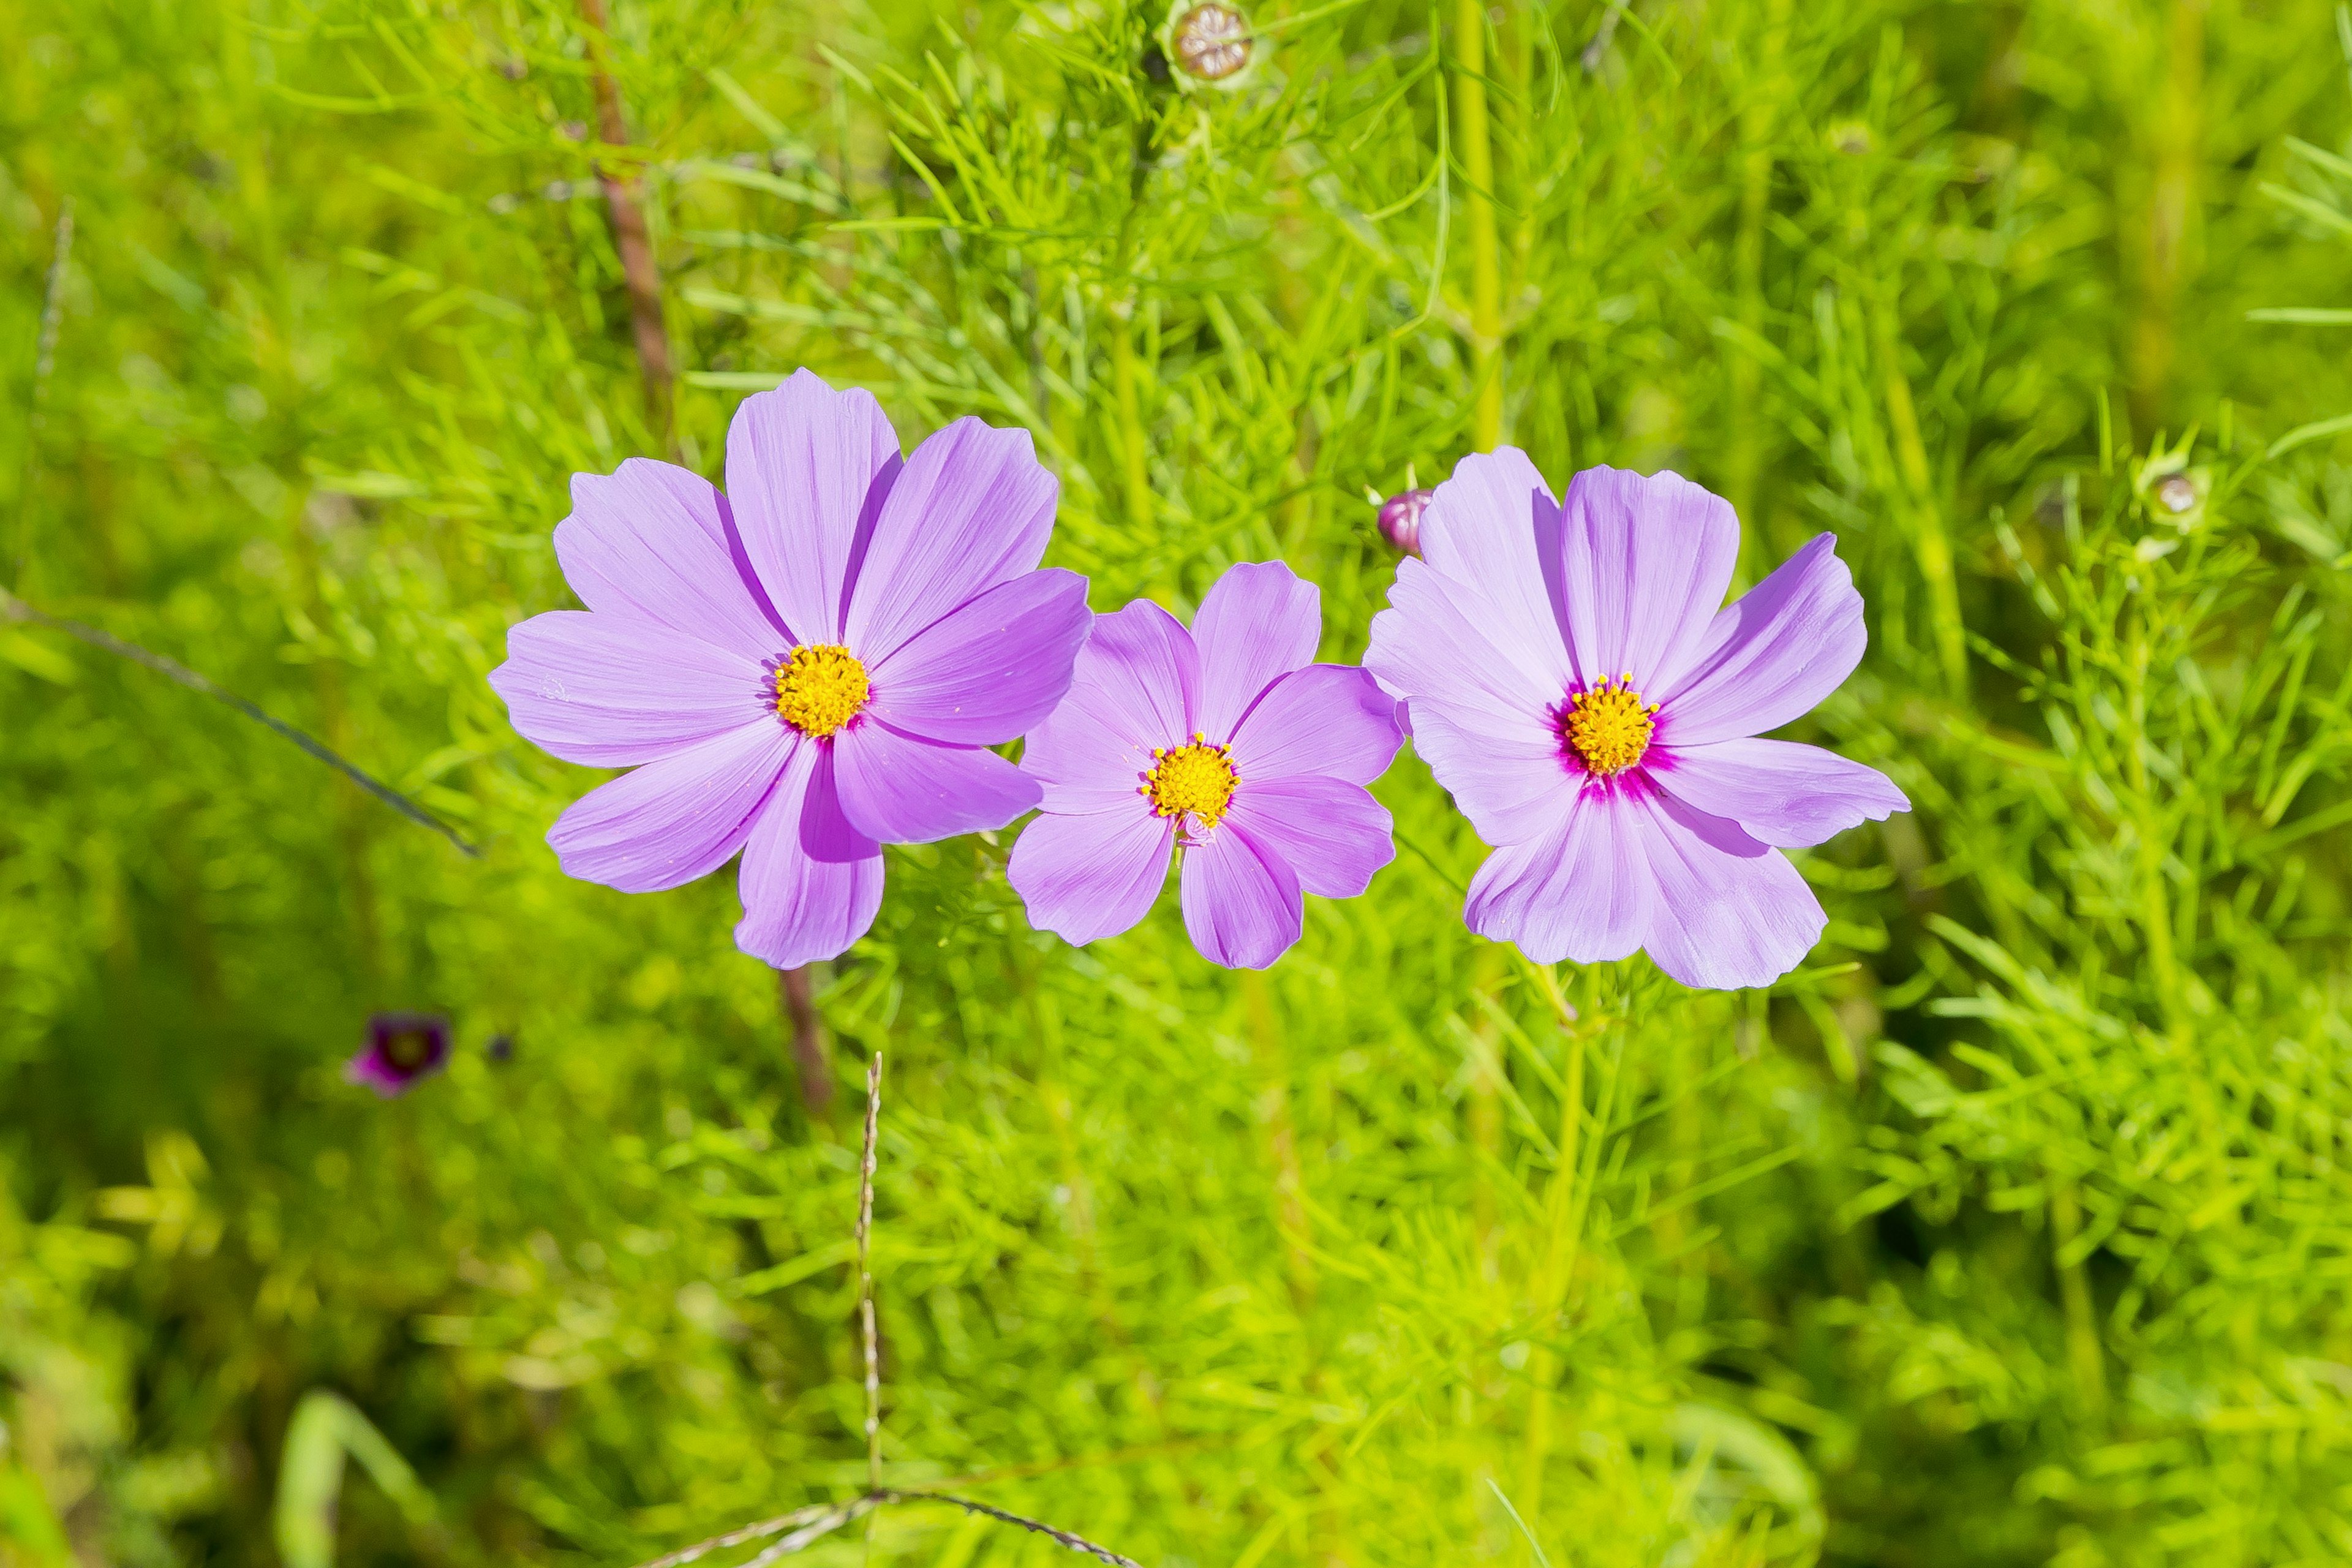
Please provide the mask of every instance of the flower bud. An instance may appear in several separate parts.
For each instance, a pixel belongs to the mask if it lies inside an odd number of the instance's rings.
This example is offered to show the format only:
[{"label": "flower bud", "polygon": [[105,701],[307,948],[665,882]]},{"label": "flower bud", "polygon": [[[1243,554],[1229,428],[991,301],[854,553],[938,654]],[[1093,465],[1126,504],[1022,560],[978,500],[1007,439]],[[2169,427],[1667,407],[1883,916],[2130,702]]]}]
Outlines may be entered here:
[{"label": "flower bud", "polygon": [[1420,555],[1420,525],[1422,517],[1433,492],[1426,489],[1409,489],[1388,499],[1381,504],[1378,520],[1380,531],[1391,546],[1404,553]]}]

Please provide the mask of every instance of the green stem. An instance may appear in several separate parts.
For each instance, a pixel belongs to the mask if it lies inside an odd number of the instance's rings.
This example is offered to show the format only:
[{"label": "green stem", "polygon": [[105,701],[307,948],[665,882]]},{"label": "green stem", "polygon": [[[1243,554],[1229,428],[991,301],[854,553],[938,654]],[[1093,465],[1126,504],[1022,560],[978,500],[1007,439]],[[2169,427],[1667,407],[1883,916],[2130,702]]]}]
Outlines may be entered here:
[{"label": "green stem", "polygon": [[1501,440],[1504,406],[1500,349],[1502,332],[1499,253],[1493,199],[1493,164],[1486,79],[1486,0],[1457,0],[1455,53],[1458,110],[1472,252],[1471,342],[1475,387],[1472,446],[1478,451],[1492,450]]}]

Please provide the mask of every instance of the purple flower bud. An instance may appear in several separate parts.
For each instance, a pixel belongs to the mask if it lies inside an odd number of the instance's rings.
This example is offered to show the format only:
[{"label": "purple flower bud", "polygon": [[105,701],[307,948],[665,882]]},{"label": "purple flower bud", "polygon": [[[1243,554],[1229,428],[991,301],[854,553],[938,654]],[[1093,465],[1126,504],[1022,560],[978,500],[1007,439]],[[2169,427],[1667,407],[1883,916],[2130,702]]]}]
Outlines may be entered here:
[{"label": "purple flower bud", "polygon": [[369,1020],[369,1045],[347,1062],[343,1072],[347,1081],[372,1087],[380,1097],[388,1099],[401,1095],[419,1080],[441,1069],[449,1057],[451,1039],[448,1018],[438,1015],[394,1012],[373,1014]]},{"label": "purple flower bud", "polygon": [[1393,547],[1403,552],[1419,555],[1421,518],[1433,492],[1426,489],[1411,489],[1391,497],[1381,505],[1377,522],[1382,534]]}]

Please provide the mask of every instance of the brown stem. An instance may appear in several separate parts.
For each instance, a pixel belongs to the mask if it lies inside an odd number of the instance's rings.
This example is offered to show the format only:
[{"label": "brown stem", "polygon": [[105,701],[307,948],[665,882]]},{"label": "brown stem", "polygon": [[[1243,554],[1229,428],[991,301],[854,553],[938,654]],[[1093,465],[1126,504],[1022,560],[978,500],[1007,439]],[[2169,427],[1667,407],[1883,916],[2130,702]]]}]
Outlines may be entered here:
[{"label": "brown stem", "polygon": [[780,971],[780,991],[791,1027],[793,1051],[807,1111],[813,1121],[821,1121],[831,1106],[835,1088],[824,1047],[821,1022],[814,1002],[811,965]]},{"label": "brown stem", "polygon": [[[634,340],[643,375],[649,416],[665,443],[670,441],[672,364],[663,319],[660,277],[643,210],[637,200],[635,185],[599,159],[593,165],[607,201],[608,212],[629,298]],[[593,79],[599,118],[598,139],[607,147],[618,148],[629,145],[629,133],[617,85],[611,68],[608,17],[604,0],[580,0],[581,14],[588,25]]]}]

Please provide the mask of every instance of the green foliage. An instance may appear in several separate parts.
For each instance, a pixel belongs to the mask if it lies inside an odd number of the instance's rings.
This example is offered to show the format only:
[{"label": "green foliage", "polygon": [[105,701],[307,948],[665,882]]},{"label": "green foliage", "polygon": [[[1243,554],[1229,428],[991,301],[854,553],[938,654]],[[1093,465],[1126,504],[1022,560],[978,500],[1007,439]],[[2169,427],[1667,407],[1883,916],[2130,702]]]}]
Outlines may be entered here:
[{"label": "green foliage", "polygon": [[[614,0],[609,39],[559,0],[24,0],[0,17],[0,553],[22,598],[179,658],[383,775],[487,847],[471,862],[257,728],[143,669],[24,624],[0,642],[0,1563],[551,1562],[623,1563],[866,1485],[852,1243],[864,1056],[887,1055],[877,1220],[885,1482],[978,1496],[1157,1563],[2274,1564],[2352,1557],[2349,1069],[2352,408],[2341,285],[2352,228],[2352,26],[2317,0],[1921,5],[1876,0],[1253,6],[1262,58],[1235,92],[1176,90],[1155,5]],[[1811,963],[1767,994],[1686,994],[1643,963],[1554,976],[1468,936],[1456,910],[1480,847],[1410,753],[1380,785],[1405,847],[1366,899],[1310,908],[1305,942],[1265,978],[1203,966],[1172,913],[1084,951],[1028,931],[993,837],[895,851],[875,934],[817,979],[835,1096],[809,1110],[773,974],[732,951],[730,879],[634,899],[562,879],[541,835],[594,777],[520,742],[483,680],[515,619],[569,602],[549,544],[570,473],[664,452],[717,477],[734,402],[803,364],[875,390],[909,442],[963,413],[1029,426],[1064,489],[1053,562],[1091,574],[1098,610],[1146,593],[1186,611],[1227,563],[1281,555],[1323,588],[1327,658],[1357,658],[1391,566],[1365,502],[1502,433],[1559,481],[1588,463],[1676,468],[1732,497],[1748,526],[1743,582],[1832,528],[1871,604],[1872,656],[1798,735],[1887,769],[1918,809],[1798,858],[1832,919]],[[888,1508],[807,1555],[953,1564],[1062,1561],[1057,1546],[979,1517]],[[446,1009],[459,1042],[447,1073],[388,1103],[340,1079],[371,1009]],[[601,177],[625,181],[648,225],[677,384],[649,396]],[[76,211],[51,371],[35,367],[59,209]],[[595,79],[609,67],[628,126],[605,141]]]}]

